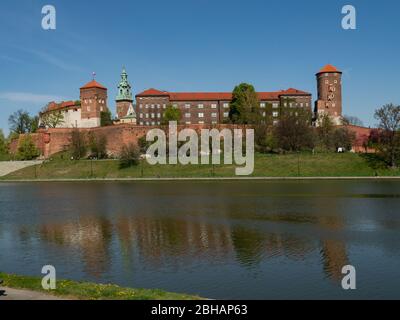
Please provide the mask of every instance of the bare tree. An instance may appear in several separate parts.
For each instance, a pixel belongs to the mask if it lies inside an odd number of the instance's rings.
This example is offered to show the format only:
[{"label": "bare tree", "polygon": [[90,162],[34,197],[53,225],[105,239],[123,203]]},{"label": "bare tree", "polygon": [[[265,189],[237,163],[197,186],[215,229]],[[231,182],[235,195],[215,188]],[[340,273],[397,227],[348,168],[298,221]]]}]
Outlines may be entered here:
[{"label": "bare tree", "polygon": [[381,152],[385,157],[389,163],[392,168],[395,168],[397,159],[400,153],[400,138],[399,134],[400,126],[400,106],[396,106],[392,104],[388,104],[375,111],[375,117],[379,122],[378,126],[381,130],[381,136],[379,148]]}]

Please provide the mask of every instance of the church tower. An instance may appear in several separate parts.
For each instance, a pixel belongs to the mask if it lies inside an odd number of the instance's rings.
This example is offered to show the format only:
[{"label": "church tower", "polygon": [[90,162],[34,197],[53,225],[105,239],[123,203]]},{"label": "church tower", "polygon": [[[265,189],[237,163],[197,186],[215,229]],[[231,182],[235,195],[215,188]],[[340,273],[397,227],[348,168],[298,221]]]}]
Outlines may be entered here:
[{"label": "church tower", "polygon": [[335,125],[340,125],[342,116],[342,72],[335,67],[331,65],[325,65],[316,75],[317,79],[318,91],[318,99],[315,104],[315,117],[318,125],[318,117],[324,114],[328,114],[332,120]]},{"label": "church tower", "polygon": [[116,112],[118,119],[122,119],[129,116],[134,116],[133,101],[132,95],[131,86],[128,81],[128,75],[124,67],[121,76],[121,80],[118,86],[118,93],[116,99]]}]

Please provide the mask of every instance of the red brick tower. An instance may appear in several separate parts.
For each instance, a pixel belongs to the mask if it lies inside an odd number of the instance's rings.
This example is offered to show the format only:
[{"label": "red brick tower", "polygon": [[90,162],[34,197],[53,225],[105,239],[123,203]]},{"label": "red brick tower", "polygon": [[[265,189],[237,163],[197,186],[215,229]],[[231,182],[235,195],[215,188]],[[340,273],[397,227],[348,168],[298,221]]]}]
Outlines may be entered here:
[{"label": "red brick tower", "polygon": [[80,90],[81,107],[81,111],[82,127],[97,127],[101,125],[101,112],[108,111],[107,102],[107,88],[106,88],[94,80],[83,86]]},{"label": "red brick tower", "polygon": [[315,114],[316,120],[320,116],[324,114],[328,114],[336,125],[340,125],[342,116],[342,72],[335,67],[331,65],[325,65],[316,75],[317,79],[318,91],[318,99],[315,104]]}]

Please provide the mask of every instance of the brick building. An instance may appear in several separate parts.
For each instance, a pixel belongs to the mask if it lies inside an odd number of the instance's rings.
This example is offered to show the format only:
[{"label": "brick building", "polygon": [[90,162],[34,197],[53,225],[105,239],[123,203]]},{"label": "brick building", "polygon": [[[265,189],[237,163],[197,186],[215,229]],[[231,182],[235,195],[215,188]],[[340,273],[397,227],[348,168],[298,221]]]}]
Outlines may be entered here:
[{"label": "brick building", "polygon": [[107,88],[96,81],[93,80],[80,88],[80,100],[76,101],[70,101],[57,103],[55,102],[50,102],[44,111],[39,114],[39,125],[46,128],[45,117],[52,113],[60,113],[62,119],[59,124],[56,125],[57,128],[88,128],[99,127],[101,124],[101,113],[108,111],[107,100]]},{"label": "brick building", "polygon": [[316,74],[317,80],[318,95],[318,99],[315,103],[315,117],[317,117],[326,114],[330,116],[333,121],[335,125],[341,125],[342,121],[342,72],[335,67],[331,65],[326,65]]},{"label": "brick building", "polygon": [[[228,92],[172,92],[162,91],[155,89],[150,89],[136,95],[136,107],[137,121],[139,125],[150,126],[158,125],[162,122],[164,110],[170,105],[181,110],[181,117],[180,124],[186,125],[197,124],[202,124],[211,125],[225,123],[229,118],[230,103],[232,100],[232,93]],[[271,116],[275,124],[278,120],[282,108],[305,108],[311,110],[311,103],[312,98],[310,93],[291,88],[290,89],[274,92],[258,92],[261,110],[265,109],[263,117]]]}]

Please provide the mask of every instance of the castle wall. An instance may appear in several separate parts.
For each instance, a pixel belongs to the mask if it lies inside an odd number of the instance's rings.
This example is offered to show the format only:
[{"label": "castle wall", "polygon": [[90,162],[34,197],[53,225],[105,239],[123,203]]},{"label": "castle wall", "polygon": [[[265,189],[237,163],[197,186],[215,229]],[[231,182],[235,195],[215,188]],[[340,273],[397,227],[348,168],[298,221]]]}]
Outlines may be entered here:
[{"label": "castle wall", "polygon": [[[66,128],[50,128],[46,130],[39,130],[38,133],[30,134],[36,146],[44,158],[48,158],[57,153],[68,150],[71,145],[72,139],[72,134],[74,130],[85,133],[93,132],[95,134],[104,134],[107,138],[107,152],[111,155],[118,156],[123,146],[130,143],[136,144],[140,138],[146,135],[148,131],[154,128],[161,128],[168,132],[168,127],[163,127],[157,126],[151,127],[143,126],[139,126],[132,124],[122,124],[107,127],[87,128],[80,128],[76,129]],[[217,126],[202,125],[178,126],[178,131],[188,127],[199,132],[202,129],[208,129],[215,128],[219,130],[226,128],[234,129],[243,127],[232,125],[222,125],[215,125]],[[21,140],[24,136],[22,135],[17,139],[13,140],[10,146],[11,153],[16,154],[20,139]]]}]

